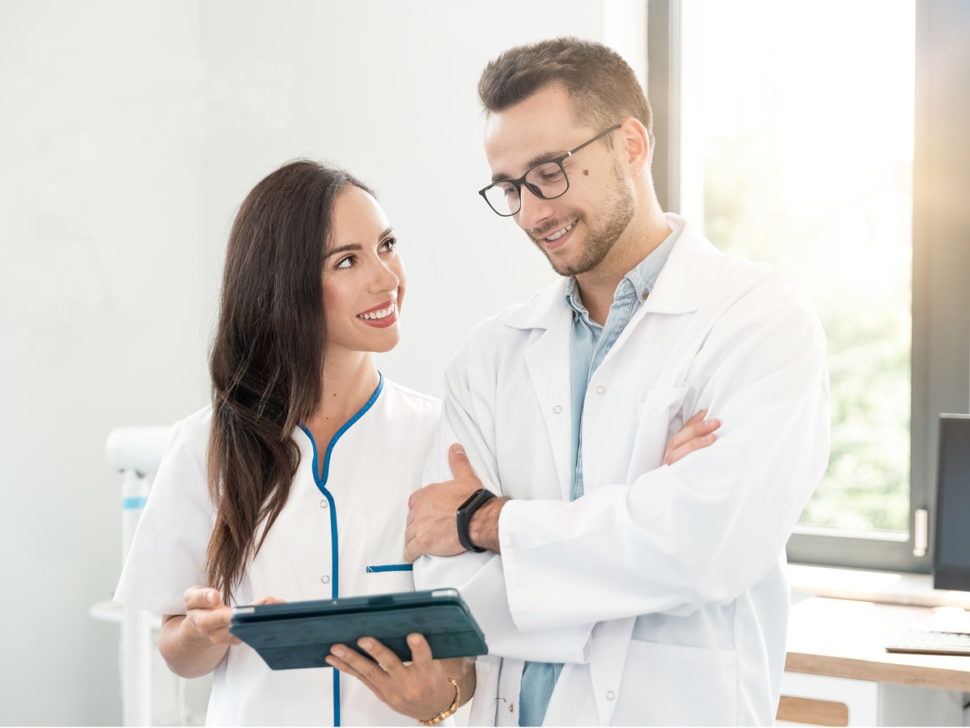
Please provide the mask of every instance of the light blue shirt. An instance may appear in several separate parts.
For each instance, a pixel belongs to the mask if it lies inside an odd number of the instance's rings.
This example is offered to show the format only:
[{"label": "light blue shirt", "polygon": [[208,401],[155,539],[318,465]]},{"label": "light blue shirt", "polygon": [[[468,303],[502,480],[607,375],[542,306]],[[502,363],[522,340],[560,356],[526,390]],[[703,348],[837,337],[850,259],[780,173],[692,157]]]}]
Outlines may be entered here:
[{"label": "light blue shirt", "polygon": [[[587,388],[592,375],[647,297],[667,260],[680,231],[674,230],[666,239],[623,278],[617,288],[604,326],[593,321],[581,299],[575,278],[570,280],[566,292],[567,302],[573,312],[573,323],[570,340],[572,436],[572,474],[570,495],[572,501],[583,495],[584,489],[582,463],[582,417]],[[550,699],[563,665],[558,663],[526,662],[522,675],[519,703],[519,726],[541,726]]]}]

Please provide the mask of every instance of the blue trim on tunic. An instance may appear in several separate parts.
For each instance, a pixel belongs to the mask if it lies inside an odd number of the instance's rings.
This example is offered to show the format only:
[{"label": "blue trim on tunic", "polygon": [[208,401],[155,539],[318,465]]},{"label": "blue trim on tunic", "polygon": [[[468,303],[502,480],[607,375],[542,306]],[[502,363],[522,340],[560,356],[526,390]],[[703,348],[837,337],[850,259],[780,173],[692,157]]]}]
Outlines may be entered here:
[{"label": "blue trim on tunic", "polygon": [[[317,445],[312,435],[306,426],[300,422],[299,426],[309,438],[313,449],[313,457],[312,468],[314,481],[320,491],[328,499],[331,524],[332,564],[331,597],[337,599],[339,592],[339,563],[336,508],[334,498],[326,486],[328,481],[330,460],[335,445],[342,435],[362,417],[376,402],[382,390],[384,381],[382,373],[378,372],[379,382],[374,392],[364,406],[334,434],[327,447],[325,454],[322,475],[319,474]],[[333,726],[340,726],[340,672],[335,670],[333,682]]]},{"label": "blue trim on tunic", "polygon": [[368,573],[390,572],[397,571],[413,571],[413,564],[390,564],[388,565],[383,565],[367,566],[365,570]]}]

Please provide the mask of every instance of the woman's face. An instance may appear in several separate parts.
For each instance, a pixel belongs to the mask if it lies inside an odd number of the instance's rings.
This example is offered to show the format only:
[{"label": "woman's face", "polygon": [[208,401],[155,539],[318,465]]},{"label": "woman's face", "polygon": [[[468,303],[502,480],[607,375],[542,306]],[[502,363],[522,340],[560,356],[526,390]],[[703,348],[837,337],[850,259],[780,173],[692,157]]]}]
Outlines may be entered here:
[{"label": "woman's face", "polygon": [[406,276],[404,265],[396,250],[396,239],[383,211],[375,199],[358,187],[349,185],[339,192],[334,202],[331,230],[323,265],[322,284],[327,336],[328,356],[343,350],[359,352],[386,352],[399,342],[399,313],[405,290]]}]

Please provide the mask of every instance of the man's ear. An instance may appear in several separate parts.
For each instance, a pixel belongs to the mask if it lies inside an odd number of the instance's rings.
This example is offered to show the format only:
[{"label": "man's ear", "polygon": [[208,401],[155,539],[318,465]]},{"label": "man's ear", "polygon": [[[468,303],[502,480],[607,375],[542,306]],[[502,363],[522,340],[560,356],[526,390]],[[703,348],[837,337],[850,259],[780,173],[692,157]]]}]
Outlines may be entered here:
[{"label": "man's ear", "polygon": [[619,147],[632,178],[638,176],[648,165],[651,152],[649,136],[645,127],[640,121],[632,117],[628,117],[621,123],[620,128],[617,132]]}]

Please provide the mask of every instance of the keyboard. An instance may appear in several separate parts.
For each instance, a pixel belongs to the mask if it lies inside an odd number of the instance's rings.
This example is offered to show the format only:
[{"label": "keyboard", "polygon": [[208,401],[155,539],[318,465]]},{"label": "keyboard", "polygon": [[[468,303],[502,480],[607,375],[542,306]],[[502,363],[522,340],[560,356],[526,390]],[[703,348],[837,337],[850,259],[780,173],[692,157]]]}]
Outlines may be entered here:
[{"label": "keyboard", "polygon": [[970,634],[964,633],[921,630],[909,630],[895,635],[884,648],[887,652],[970,656]]}]

